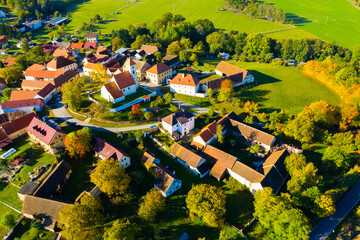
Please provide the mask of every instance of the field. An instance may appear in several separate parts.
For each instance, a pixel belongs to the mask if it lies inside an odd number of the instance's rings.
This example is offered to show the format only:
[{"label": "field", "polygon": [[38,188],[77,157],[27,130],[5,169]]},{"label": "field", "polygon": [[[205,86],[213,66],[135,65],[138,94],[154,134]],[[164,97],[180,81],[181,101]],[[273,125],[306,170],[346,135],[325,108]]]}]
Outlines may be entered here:
[{"label": "field", "polygon": [[307,0],[299,1],[277,0],[265,0],[274,4],[285,11],[291,19],[292,18],[298,27],[306,31],[330,42],[334,41],[344,46],[344,47],[353,48],[360,45],[360,10],[354,7],[349,0],[319,0],[315,1]]},{"label": "field", "polygon": [[[110,33],[114,29],[118,29],[122,27],[126,27],[131,24],[140,23],[145,23],[149,24],[163,13],[170,12],[183,15],[188,20],[193,21],[197,19],[206,18],[212,20],[217,29],[232,30],[249,33],[253,32],[258,33],[288,28],[289,26],[251,18],[245,15],[233,13],[229,11],[216,11],[225,5],[222,0],[208,0],[205,5],[202,0],[176,0],[172,1],[164,0],[138,0],[135,4],[122,10],[117,14],[110,17],[106,20],[97,25],[96,30],[100,30],[104,33]],[[122,6],[126,5],[127,1],[121,1],[91,0],[83,4],[72,5],[68,10],[68,14],[72,17],[72,21],[68,25],[69,31],[73,31],[79,28],[82,22],[87,22],[97,14],[104,18],[108,14],[117,10]],[[287,31],[273,33],[273,37],[278,38],[309,38],[313,38],[314,36],[300,29],[295,29]]]}]

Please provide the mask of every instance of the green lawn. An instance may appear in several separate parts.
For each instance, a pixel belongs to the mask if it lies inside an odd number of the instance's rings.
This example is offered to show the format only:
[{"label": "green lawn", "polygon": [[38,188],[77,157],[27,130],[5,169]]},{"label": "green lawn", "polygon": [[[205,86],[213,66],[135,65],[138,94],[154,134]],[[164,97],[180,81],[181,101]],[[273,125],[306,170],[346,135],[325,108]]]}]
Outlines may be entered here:
[{"label": "green lawn", "polygon": [[334,41],[344,46],[352,49],[360,44],[360,10],[354,7],[349,0],[319,0],[315,1],[309,0],[296,1],[280,0],[265,0],[272,3],[284,10],[284,12],[293,14],[292,19],[293,17],[295,23],[297,23],[298,27],[306,31],[330,42]]},{"label": "green lawn", "polygon": [[31,224],[31,220],[27,219],[24,219],[17,230],[14,235],[14,239],[29,240],[39,240],[37,239],[46,240],[51,240],[54,238],[55,234],[54,232],[48,231],[42,228],[37,227]]},{"label": "green lawn", "polygon": [[[11,212],[14,216],[16,220],[20,215],[20,214],[15,211],[11,209],[5,205],[1,203],[0,204],[0,210],[1,214],[0,215],[4,213]],[[0,239],[6,235],[10,229],[8,229],[4,227],[1,224],[0,227]]]},{"label": "green lawn", "polygon": [[[4,183],[0,183],[0,199],[13,207],[19,210],[23,209],[22,208],[22,203],[19,198],[17,194],[17,192],[19,189],[19,188],[10,184]],[[9,209],[10,211],[10,208]]]}]

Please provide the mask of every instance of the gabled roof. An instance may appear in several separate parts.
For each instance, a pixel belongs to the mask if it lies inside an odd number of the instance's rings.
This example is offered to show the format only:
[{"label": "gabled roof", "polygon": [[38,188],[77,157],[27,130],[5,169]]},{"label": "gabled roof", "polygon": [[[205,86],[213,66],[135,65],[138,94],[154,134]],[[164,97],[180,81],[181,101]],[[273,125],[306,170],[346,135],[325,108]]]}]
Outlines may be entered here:
[{"label": "gabled roof", "polygon": [[88,49],[95,49],[96,51],[97,47],[97,43],[95,42],[87,42],[85,43],[83,48]]},{"label": "gabled roof", "polygon": [[207,145],[203,151],[204,156],[207,158],[209,157],[214,159],[222,165],[223,167],[231,169],[237,160],[237,158],[221,150],[210,145]]},{"label": "gabled roof", "polygon": [[106,89],[110,94],[113,98],[113,99],[117,99],[122,97],[125,96],[123,92],[116,86],[115,82],[110,82],[104,85],[104,86]]},{"label": "gabled roof", "polygon": [[33,106],[31,107],[40,106],[43,104],[43,100],[41,99],[28,99],[26,100],[8,101],[3,102],[2,105],[2,109],[10,109],[17,108],[28,107]]},{"label": "gabled roof", "polygon": [[235,74],[242,73],[246,76],[248,71],[241,68],[233,65],[224,61],[221,61],[217,66],[215,70],[217,70],[230,76]]},{"label": "gabled roof", "polygon": [[202,158],[202,157],[194,153],[188,149],[179,144],[175,142],[171,148],[171,149],[170,153],[188,164],[190,166],[194,168],[196,168],[199,164]]},{"label": "gabled roof", "polygon": [[41,90],[42,89],[50,83],[54,82],[53,81],[49,81],[33,80],[25,80],[25,78],[22,82],[21,87],[24,88],[33,88]]},{"label": "gabled roof", "polygon": [[231,124],[232,126],[232,130],[248,139],[250,139],[266,145],[271,146],[275,138],[276,137],[272,135],[252,127],[239,122],[232,119],[230,119]]},{"label": "gabled roof", "polygon": [[216,90],[221,88],[221,83],[225,80],[229,80],[231,81],[233,85],[235,85],[240,84],[245,78],[247,76],[242,73],[239,73],[237,74],[232,75],[217,79],[210,80],[203,83],[206,86],[211,89]]},{"label": "gabled roof", "polygon": [[49,94],[55,89],[55,87],[52,83],[48,83],[45,87],[40,90],[40,91],[36,94],[42,98],[44,98]]},{"label": "gabled roof", "polygon": [[179,111],[163,118],[162,121],[170,125],[171,126],[173,126],[179,123],[181,125],[182,125],[188,122],[189,122],[190,117],[191,118],[195,116],[191,113],[183,109]]},{"label": "gabled roof", "polygon": [[29,181],[25,183],[21,188],[22,189],[19,189],[17,193],[19,194],[23,194],[23,195],[27,194],[31,195],[37,187],[38,187],[39,183],[31,181]]},{"label": "gabled roof", "polygon": [[97,64],[95,63],[88,63],[82,68],[93,69],[94,69]]},{"label": "gabled roof", "polygon": [[76,71],[71,70],[67,70],[62,74],[60,75],[55,78],[54,78],[53,82],[54,80],[54,85],[56,88],[63,85],[65,83],[72,79],[74,77],[78,75],[79,73]]},{"label": "gabled roof", "polygon": [[75,49],[81,49],[83,46],[83,44],[79,42],[80,43],[71,43],[70,48]]},{"label": "gabled roof", "polygon": [[12,58],[10,57],[5,60],[4,61],[4,65],[8,67],[9,67],[15,64],[15,58]]},{"label": "gabled roof", "polygon": [[69,70],[63,69],[56,69],[56,71],[40,70],[29,70],[29,69],[25,71],[24,75],[26,76],[30,76],[36,78],[44,79],[45,78],[49,79],[53,79],[63,74]]},{"label": "gabled roof", "polygon": [[170,84],[174,84],[186,86],[191,86],[195,87],[199,84],[200,80],[190,74],[188,74],[178,73],[170,82]]},{"label": "gabled roof", "polygon": [[144,61],[134,60],[134,61],[136,64],[136,70],[139,71],[144,72],[150,68],[151,68],[151,66],[148,62]]},{"label": "gabled roof", "polygon": [[136,83],[134,79],[130,73],[131,72],[126,71],[121,73],[120,73],[113,76],[113,80],[115,81],[117,86],[121,89],[123,89],[129,87],[133,85],[136,85]]},{"label": "gabled roof", "polygon": [[33,195],[39,197],[49,197],[55,193],[57,191],[59,184],[63,183],[67,176],[71,170],[71,167],[69,163],[63,160],[61,162],[56,165],[56,166],[47,176],[41,183],[39,187],[36,190]]},{"label": "gabled roof", "polygon": [[170,187],[174,180],[181,180],[177,178],[175,174],[174,174],[166,168],[160,164],[156,164],[155,168],[154,166],[154,171],[157,176],[155,179],[154,183],[159,189],[165,193],[169,190]]},{"label": "gabled roof", "polygon": [[144,50],[147,54],[153,54],[159,51],[159,48],[156,46],[146,45],[142,45],[140,49],[140,51]]},{"label": "gabled roof", "polygon": [[260,173],[248,166],[238,161],[236,161],[234,165],[231,169],[231,171],[232,171],[244,178],[248,181],[252,183],[259,183],[264,179],[264,175]]},{"label": "gabled roof", "polygon": [[54,57],[51,61],[47,63],[47,67],[50,68],[59,69],[64,67],[75,63],[75,62],[65,57],[61,56],[57,57]]},{"label": "gabled roof", "polygon": [[153,74],[157,74],[158,75],[172,69],[172,68],[167,65],[163,63],[158,63],[156,64],[145,72],[148,72]]},{"label": "gabled roof", "polygon": [[62,57],[69,58],[71,55],[68,51],[67,49],[59,49],[59,48],[55,50],[53,54],[54,57],[60,57],[60,56]]},{"label": "gabled roof", "polygon": [[95,38],[97,35],[97,33],[89,33],[85,36],[88,38]]},{"label": "gabled roof", "polygon": [[27,128],[30,123],[33,119],[33,118],[37,118],[37,117],[36,113],[32,112],[24,116],[7,123],[6,123],[1,126],[4,131],[8,136],[14,133],[23,129]]},{"label": "gabled roof", "polygon": [[217,122],[213,121],[215,122],[210,123],[203,128],[199,133],[194,136],[194,138],[198,137],[198,136],[206,143],[212,139],[215,135],[216,134]]},{"label": "gabled roof", "polygon": [[45,144],[49,145],[54,137],[58,134],[62,134],[61,135],[65,134],[63,131],[53,128],[40,120],[36,118],[33,118],[26,130],[30,133],[32,134]]},{"label": "gabled roof", "polygon": [[155,158],[156,159],[153,155],[148,152],[144,152],[143,157],[142,155],[141,160],[142,164],[146,166],[147,167],[151,167],[151,166],[154,162]]},{"label": "gabled roof", "polygon": [[94,149],[98,154],[107,159],[113,158],[119,161],[124,156],[130,157],[129,156],[126,152],[125,152],[115,147],[101,138],[98,138],[97,142]]},{"label": "gabled roof", "polygon": [[96,50],[96,51],[98,54],[111,53],[111,50],[104,46],[98,46]]},{"label": "gabled roof", "polygon": [[23,204],[22,211],[24,214],[46,219],[45,223],[45,227],[52,229],[54,229],[57,221],[59,221],[59,213],[63,208],[72,205],[67,203],[66,203],[49,199],[37,197],[29,195],[25,195]]},{"label": "gabled roof", "polygon": [[123,65],[126,66],[131,66],[137,64],[130,58],[132,57],[128,57],[124,63]]},{"label": "gabled roof", "polygon": [[33,90],[29,91],[23,90],[12,90],[11,93],[9,101],[24,100],[28,99],[32,99],[39,91],[40,90]]}]

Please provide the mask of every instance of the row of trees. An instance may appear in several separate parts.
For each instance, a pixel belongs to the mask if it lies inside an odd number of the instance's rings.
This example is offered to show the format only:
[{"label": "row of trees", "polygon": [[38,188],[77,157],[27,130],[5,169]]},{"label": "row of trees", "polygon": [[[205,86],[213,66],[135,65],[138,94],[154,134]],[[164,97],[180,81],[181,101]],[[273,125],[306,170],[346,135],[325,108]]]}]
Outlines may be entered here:
[{"label": "row of trees", "polygon": [[225,2],[231,7],[235,9],[239,10],[244,13],[248,14],[253,17],[261,19],[265,19],[272,22],[284,23],[286,20],[286,15],[283,11],[283,10],[279,8],[274,5],[269,3],[256,0],[226,0]]}]

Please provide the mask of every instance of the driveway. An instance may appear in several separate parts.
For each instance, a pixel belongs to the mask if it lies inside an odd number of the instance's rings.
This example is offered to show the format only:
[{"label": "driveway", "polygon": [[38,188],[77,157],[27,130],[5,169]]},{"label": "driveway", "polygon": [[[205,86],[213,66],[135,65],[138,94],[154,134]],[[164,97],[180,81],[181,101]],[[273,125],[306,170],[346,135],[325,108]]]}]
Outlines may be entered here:
[{"label": "driveway", "polygon": [[332,215],[321,220],[312,230],[309,235],[309,240],[325,240],[327,237],[335,228],[341,221],[353,208],[360,200],[360,180],[351,189],[338,203],[336,207],[336,212]]}]

